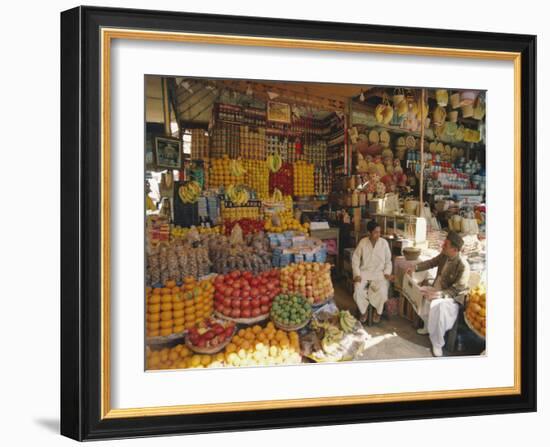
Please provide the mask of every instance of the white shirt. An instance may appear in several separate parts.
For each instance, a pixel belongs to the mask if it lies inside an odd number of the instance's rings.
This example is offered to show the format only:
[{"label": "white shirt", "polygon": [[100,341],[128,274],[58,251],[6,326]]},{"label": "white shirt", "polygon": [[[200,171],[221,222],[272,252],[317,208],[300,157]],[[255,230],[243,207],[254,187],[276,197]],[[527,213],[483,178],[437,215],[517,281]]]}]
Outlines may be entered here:
[{"label": "white shirt", "polygon": [[383,279],[385,275],[390,275],[392,271],[391,253],[388,242],[384,238],[379,238],[373,247],[369,238],[365,237],[360,241],[355,250],[352,257],[352,268],[354,277],[359,276],[367,280],[376,280]]}]

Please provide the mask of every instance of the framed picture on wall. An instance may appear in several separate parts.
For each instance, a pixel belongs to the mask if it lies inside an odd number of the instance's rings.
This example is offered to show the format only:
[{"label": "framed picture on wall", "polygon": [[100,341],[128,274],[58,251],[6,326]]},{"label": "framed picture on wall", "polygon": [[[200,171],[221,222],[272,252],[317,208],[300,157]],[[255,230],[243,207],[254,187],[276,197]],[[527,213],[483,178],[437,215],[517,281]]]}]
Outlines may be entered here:
[{"label": "framed picture on wall", "polygon": [[[79,440],[150,436],[536,411],[536,177],[535,36],[123,9],[79,7],[61,13],[62,324],[61,329],[61,434]],[[178,197],[193,226],[176,225],[172,209],[145,211],[147,186],[155,190],[155,200],[169,203],[158,186],[164,170],[182,168],[182,141],[191,161],[185,178],[178,178]],[[158,136],[161,130],[178,125],[183,140]],[[304,219],[316,213],[338,230]],[[163,236],[150,239],[145,228]],[[338,243],[328,246],[320,241],[336,239]]]},{"label": "framed picture on wall", "polygon": [[158,167],[173,169],[181,169],[182,146],[182,142],[176,138],[160,137],[155,137],[155,149],[156,163]]},{"label": "framed picture on wall", "polygon": [[267,104],[267,119],[270,121],[285,123],[290,123],[291,112],[291,108],[289,104],[284,103],[280,102],[270,101]]}]

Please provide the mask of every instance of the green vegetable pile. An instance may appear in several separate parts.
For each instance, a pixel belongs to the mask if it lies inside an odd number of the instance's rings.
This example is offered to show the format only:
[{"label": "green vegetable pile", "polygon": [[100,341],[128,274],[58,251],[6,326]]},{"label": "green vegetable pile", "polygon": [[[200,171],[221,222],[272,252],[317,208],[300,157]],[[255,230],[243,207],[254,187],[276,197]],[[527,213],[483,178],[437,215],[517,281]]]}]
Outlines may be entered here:
[{"label": "green vegetable pile", "polygon": [[305,298],[300,295],[294,294],[281,294],[276,296],[271,307],[271,317],[274,321],[287,326],[292,326],[299,325],[309,320],[312,314],[312,308]]}]

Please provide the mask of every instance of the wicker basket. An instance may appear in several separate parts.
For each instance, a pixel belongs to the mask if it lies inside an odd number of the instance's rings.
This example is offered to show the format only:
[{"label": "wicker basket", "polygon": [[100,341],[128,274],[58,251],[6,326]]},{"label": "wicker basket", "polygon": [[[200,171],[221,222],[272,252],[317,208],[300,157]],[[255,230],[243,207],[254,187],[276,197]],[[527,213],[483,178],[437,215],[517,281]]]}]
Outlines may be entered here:
[{"label": "wicker basket", "polygon": [[272,317],[271,319],[276,327],[280,329],[288,332],[289,331],[297,331],[303,328],[308,325],[311,320],[311,316],[305,321],[297,325],[286,325],[278,322],[274,319]]},{"label": "wicker basket", "polygon": [[169,344],[175,342],[184,338],[187,333],[187,329],[184,332],[171,334],[167,336],[163,336],[147,337],[146,340],[146,344],[149,346],[157,346]]},{"label": "wicker basket", "polygon": [[214,316],[221,319],[234,322],[238,324],[245,325],[251,325],[259,323],[264,321],[269,318],[270,314],[269,313],[261,315],[257,317],[251,318],[233,318],[225,315],[216,311],[214,312]]},{"label": "wicker basket", "polygon": [[483,340],[485,340],[485,336],[475,329],[475,328],[470,322],[467,317],[465,311],[464,313],[464,320],[469,329],[477,336]]},{"label": "wicker basket", "polygon": [[200,348],[191,344],[187,336],[185,338],[185,345],[191,350],[196,353],[201,354],[216,354],[222,350],[230,343],[232,338],[235,334],[237,330],[235,326],[232,336],[227,338],[224,342],[215,347],[209,348]]}]

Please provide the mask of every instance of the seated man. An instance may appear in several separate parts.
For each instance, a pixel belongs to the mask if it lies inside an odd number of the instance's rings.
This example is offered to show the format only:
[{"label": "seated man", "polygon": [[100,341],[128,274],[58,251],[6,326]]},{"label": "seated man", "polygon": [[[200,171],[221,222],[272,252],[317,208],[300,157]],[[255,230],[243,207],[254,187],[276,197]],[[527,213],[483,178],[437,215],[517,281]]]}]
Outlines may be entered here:
[{"label": "seated man", "polygon": [[470,269],[468,262],[461,256],[460,251],[464,243],[461,237],[457,233],[450,231],[444,243],[440,254],[432,259],[416,264],[415,269],[409,269],[407,273],[423,271],[437,267],[437,275],[433,287],[440,292],[439,296],[425,295],[424,302],[418,315],[424,320],[424,327],[416,331],[423,335],[429,334],[434,356],[438,357],[442,356],[442,349],[445,343],[444,336],[447,331],[452,328],[457,318],[459,309],[458,303],[463,304],[464,297],[462,293],[468,288]]},{"label": "seated man", "polygon": [[369,221],[367,225],[368,236],[362,239],[357,246],[353,254],[352,259],[353,280],[355,284],[354,291],[354,299],[359,309],[361,322],[365,322],[367,314],[368,304],[372,305],[375,310],[373,318],[373,322],[378,323],[388,296],[389,282],[392,278],[391,274],[392,270],[391,254],[388,242],[384,239],[380,237],[381,232],[380,227],[376,221]]}]

